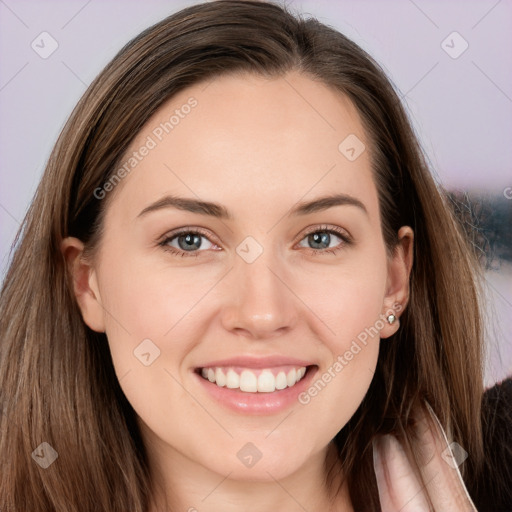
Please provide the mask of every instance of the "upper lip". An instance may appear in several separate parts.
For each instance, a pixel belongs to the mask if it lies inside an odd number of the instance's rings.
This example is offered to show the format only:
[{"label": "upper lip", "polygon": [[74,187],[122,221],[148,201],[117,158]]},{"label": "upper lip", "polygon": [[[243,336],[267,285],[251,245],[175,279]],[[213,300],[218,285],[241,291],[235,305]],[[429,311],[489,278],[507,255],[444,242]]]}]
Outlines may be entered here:
[{"label": "upper lip", "polygon": [[300,367],[306,367],[315,364],[310,361],[279,355],[272,356],[261,357],[247,356],[238,356],[206,363],[197,367],[200,368],[223,367],[235,366],[257,369],[277,367],[278,366],[290,365]]}]

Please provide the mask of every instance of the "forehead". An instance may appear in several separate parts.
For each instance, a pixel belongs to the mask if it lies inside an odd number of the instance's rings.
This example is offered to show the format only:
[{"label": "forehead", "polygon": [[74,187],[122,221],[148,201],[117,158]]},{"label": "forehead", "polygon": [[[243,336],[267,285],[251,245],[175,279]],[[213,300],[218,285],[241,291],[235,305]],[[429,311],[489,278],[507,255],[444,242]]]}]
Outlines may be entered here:
[{"label": "forehead", "polygon": [[228,205],[235,200],[239,209],[259,208],[263,210],[286,202],[292,204],[300,199],[336,191],[355,195],[364,200],[371,215],[376,215],[376,193],[372,177],[368,141],[356,108],[346,96],[309,77],[293,72],[281,77],[271,79],[253,75],[222,76],[187,88],[162,105],[146,124],[131,144],[122,162],[129,171],[117,186],[114,203],[121,203],[125,215],[133,217],[135,208],[142,209],[144,205],[168,193],[216,201]]}]

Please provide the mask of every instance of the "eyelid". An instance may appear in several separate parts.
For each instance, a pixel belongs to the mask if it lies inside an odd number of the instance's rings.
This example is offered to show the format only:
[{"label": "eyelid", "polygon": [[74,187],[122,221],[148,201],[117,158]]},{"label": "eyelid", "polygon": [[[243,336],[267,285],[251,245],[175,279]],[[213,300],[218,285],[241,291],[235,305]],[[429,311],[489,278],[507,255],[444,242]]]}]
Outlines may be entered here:
[{"label": "eyelid", "polygon": [[303,251],[315,258],[324,257],[328,255],[337,256],[342,251],[353,245],[354,241],[353,238],[347,230],[335,225],[326,225],[325,224],[318,226],[312,226],[305,231],[301,236],[301,238],[295,243],[298,244],[308,237],[311,234],[321,232],[326,232],[334,235],[341,239],[341,241],[337,246],[330,248],[318,249],[307,247],[302,247]]},{"label": "eyelid", "polygon": [[189,233],[202,235],[203,236],[216,245],[220,245],[215,241],[215,236],[210,232],[201,227],[193,226],[186,226],[184,227],[175,229],[165,233],[163,236],[158,239],[158,243],[163,243],[182,234],[189,234]]},{"label": "eyelid", "polygon": [[158,239],[157,246],[161,247],[165,251],[175,256],[188,257],[197,257],[201,253],[210,250],[218,251],[220,249],[209,249],[193,251],[184,251],[169,245],[170,241],[178,237],[183,234],[196,234],[205,238],[213,245],[219,247],[219,244],[210,238],[216,239],[206,229],[195,226],[185,226],[168,232]]},{"label": "eyelid", "polygon": [[297,243],[303,240],[307,236],[313,233],[320,232],[333,232],[339,236],[343,240],[347,243],[351,243],[353,240],[353,238],[348,231],[336,225],[331,225],[324,224],[320,225],[316,225],[306,228],[306,231],[301,234],[299,239],[295,242]]}]

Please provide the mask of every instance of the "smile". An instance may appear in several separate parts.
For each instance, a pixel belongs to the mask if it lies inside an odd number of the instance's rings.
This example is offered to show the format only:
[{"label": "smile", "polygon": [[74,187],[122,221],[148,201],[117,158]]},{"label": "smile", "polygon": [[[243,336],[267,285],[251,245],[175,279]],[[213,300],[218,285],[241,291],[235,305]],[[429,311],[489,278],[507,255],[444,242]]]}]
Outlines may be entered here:
[{"label": "smile", "polygon": [[239,390],[246,393],[271,393],[293,387],[306,375],[307,367],[297,367],[283,366],[281,367],[254,369],[239,367],[211,367],[199,369],[202,377],[210,382],[215,384],[219,387],[225,387],[229,389]]}]

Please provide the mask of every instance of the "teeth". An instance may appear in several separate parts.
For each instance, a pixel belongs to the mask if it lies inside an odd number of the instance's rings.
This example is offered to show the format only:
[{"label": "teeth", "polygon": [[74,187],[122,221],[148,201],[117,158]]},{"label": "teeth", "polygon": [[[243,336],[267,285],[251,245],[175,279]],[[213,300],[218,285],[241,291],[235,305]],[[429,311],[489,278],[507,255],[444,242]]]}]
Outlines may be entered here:
[{"label": "teeth", "polygon": [[287,382],[287,378],[285,372],[281,371],[282,372],[279,372],[275,379],[275,388],[279,390],[284,389],[288,386]]},{"label": "teeth", "polygon": [[239,375],[233,368],[225,369],[218,368],[202,368],[201,375],[210,382],[215,383],[220,387],[226,387],[230,389],[239,389],[244,392],[255,392],[268,393],[294,386],[297,382],[303,378],[306,372],[306,367],[293,368],[286,373],[285,371],[279,371],[276,376],[270,369],[263,369],[258,375],[250,369],[243,369]]},{"label": "teeth", "polygon": [[226,377],[222,370],[219,368],[217,368],[215,372],[215,382],[216,382],[218,386],[222,387],[226,385]]},{"label": "teeth", "polygon": [[287,383],[289,387],[293,386],[293,385],[297,380],[297,374],[295,369],[293,369],[289,371],[287,375]]},{"label": "teeth", "polygon": [[275,391],[276,387],[275,378],[273,374],[268,370],[263,370],[261,374],[258,376],[257,387],[257,392],[271,392]]},{"label": "teeth", "polygon": [[248,370],[244,370],[240,376],[239,383],[239,387],[241,391],[250,392],[256,392],[258,389],[258,379],[254,373]]},{"label": "teeth", "polygon": [[240,387],[240,378],[237,373],[233,370],[229,369],[227,373],[226,380],[226,387],[231,389],[235,389]]}]

